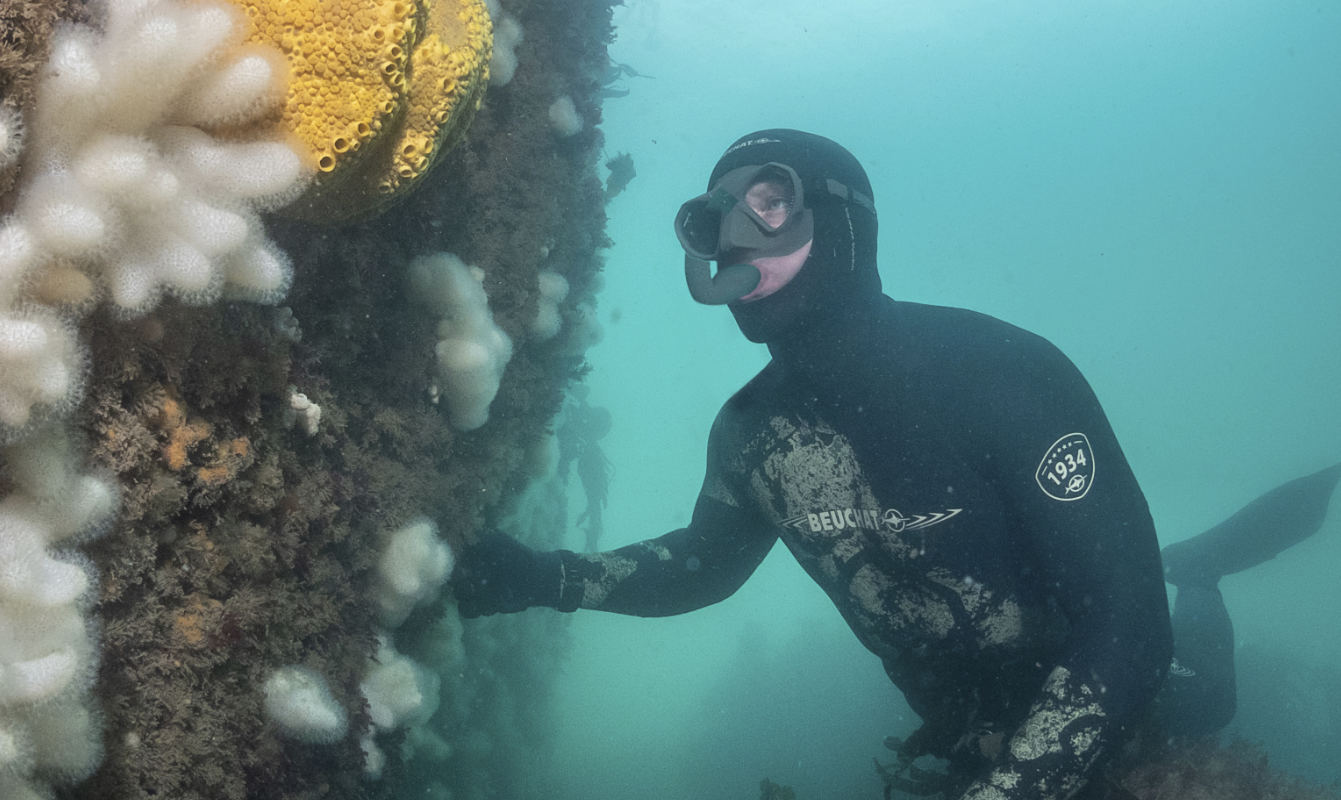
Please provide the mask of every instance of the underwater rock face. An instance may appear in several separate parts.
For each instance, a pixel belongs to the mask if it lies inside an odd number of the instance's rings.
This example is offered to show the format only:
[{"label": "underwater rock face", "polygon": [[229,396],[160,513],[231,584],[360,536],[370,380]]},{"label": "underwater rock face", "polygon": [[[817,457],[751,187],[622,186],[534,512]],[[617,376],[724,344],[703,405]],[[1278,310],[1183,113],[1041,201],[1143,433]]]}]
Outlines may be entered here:
[{"label": "underwater rock face", "polygon": [[1171,744],[1129,769],[1120,782],[1122,787],[1138,800],[1159,800],[1164,797],[1182,800],[1332,800],[1338,796],[1337,792],[1308,784],[1272,768],[1266,754],[1257,746],[1238,739],[1223,747],[1214,739]]},{"label": "underwater rock face", "polygon": [[[545,111],[558,93],[569,95],[589,123],[600,119],[593,76],[605,60],[609,5],[599,1],[507,9],[526,29],[512,82],[495,87],[456,149],[436,148],[440,163],[417,192],[374,224],[333,229],[255,216],[246,238],[265,237],[285,256],[285,307],[196,299],[176,290],[135,307],[137,317],[91,303],[65,318],[70,340],[88,343],[78,372],[80,391],[59,409],[72,443],[71,475],[92,475],[116,486],[120,507],[95,541],[80,540],[97,581],[82,607],[100,630],[88,686],[100,713],[82,714],[93,745],[101,742],[101,767],[57,796],[124,798],[527,797],[529,762],[543,749],[549,665],[562,645],[553,618],[464,627],[446,598],[418,603],[392,634],[383,633],[375,585],[386,532],[429,516],[441,543],[454,549],[509,507],[524,487],[532,443],[542,438],[566,386],[580,372],[600,248],[607,244],[596,168],[601,134],[593,126],[558,142]],[[406,266],[418,254],[457,251],[484,270],[492,318],[514,343],[486,424],[463,434],[450,426],[446,409],[433,401],[435,318],[412,304]],[[441,701],[428,719],[405,715],[408,728],[381,731],[360,688],[384,634],[399,652],[441,677]],[[288,739],[264,711],[266,677],[288,666],[322,677],[324,713],[308,721],[329,744]],[[30,124],[35,95],[30,88],[5,98]],[[12,454],[0,470],[0,497],[17,497]],[[78,771],[52,760],[50,768],[80,778],[98,762],[98,746]],[[19,86],[24,76],[0,57],[0,85]],[[543,300],[551,321],[549,339],[532,331]],[[564,298],[547,289],[559,275],[572,289]],[[94,280],[84,296],[103,299],[107,290]],[[0,196],[0,209],[13,209],[20,192]],[[25,124],[24,149],[42,146]]]}]

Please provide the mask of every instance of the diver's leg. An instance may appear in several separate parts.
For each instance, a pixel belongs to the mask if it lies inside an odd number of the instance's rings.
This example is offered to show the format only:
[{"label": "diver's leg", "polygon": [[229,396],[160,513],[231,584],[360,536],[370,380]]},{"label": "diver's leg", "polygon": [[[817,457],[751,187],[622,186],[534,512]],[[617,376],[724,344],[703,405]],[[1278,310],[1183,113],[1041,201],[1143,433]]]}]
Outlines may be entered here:
[{"label": "diver's leg", "polygon": [[1326,518],[1331,496],[1341,476],[1341,463],[1312,474],[1286,483],[1264,494],[1218,525],[1198,535],[1168,546],[1162,552],[1166,580],[1180,587],[1191,585],[1214,586],[1220,577],[1249,568],[1272,558],[1284,550],[1316,533]]},{"label": "diver's leg", "polygon": [[1178,587],[1172,620],[1175,658],[1165,685],[1158,698],[1157,711],[1167,735],[1192,736],[1213,733],[1231,721],[1237,704],[1233,655],[1233,627],[1217,586],[1219,578],[1263,562],[1314,534],[1325,520],[1333,491],[1341,477],[1341,463],[1307,476],[1290,481],[1256,499],[1226,520],[1206,532],[1164,548],[1162,553],[1166,580]]},{"label": "diver's leg", "polygon": [[1218,589],[1213,586],[1187,586],[1179,588],[1172,616],[1175,657],[1167,680],[1158,698],[1157,707],[1164,731],[1168,736],[1195,736],[1213,733],[1227,724],[1233,716],[1236,706],[1236,690],[1233,654],[1234,638],[1232,624]]}]

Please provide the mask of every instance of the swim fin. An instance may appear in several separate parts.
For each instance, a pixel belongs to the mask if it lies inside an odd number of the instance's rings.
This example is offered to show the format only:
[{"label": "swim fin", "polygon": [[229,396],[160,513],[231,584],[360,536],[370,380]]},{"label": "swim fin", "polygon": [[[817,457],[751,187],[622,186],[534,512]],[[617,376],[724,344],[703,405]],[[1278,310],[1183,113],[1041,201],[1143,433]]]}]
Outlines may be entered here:
[{"label": "swim fin", "polygon": [[1214,587],[1221,576],[1240,571],[1264,562],[1315,533],[1326,518],[1331,496],[1341,476],[1341,464],[1336,464],[1311,475],[1292,480],[1262,495],[1221,523],[1203,533],[1163,548],[1162,555],[1166,581],[1177,586]]}]

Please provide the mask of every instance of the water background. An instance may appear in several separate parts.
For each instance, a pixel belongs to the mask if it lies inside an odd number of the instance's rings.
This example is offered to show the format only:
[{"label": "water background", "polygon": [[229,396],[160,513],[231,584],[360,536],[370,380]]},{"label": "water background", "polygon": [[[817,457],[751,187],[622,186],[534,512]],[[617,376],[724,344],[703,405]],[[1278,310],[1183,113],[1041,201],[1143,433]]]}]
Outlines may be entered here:
[{"label": "water background", "polygon": [[[1341,11],[1341,5],[1316,2],[971,2],[630,0],[616,11],[618,34],[611,56],[654,78],[624,80],[630,96],[607,101],[603,126],[609,155],[630,151],[639,175],[608,207],[612,240],[600,302],[606,339],[591,351],[591,402],[611,408],[615,427],[604,444],[616,470],[606,515],[606,549],[685,525],[702,478],[707,431],[721,403],[766,362],[766,350],[743,340],[725,310],[696,306],[687,295],[671,220],[680,202],[702,191],[711,164],[738,135],[764,127],[796,127],[836,138],[861,160],[871,175],[880,215],[880,264],[886,292],[899,299],[975,308],[1045,335],[1071,356],[1093,384],[1140,479],[1165,544],[1198,533],[1279,482],[1341,460]],[[880,796],[871,765],[884,735],[909,733],[916,719],[825,598],[779,545],[741,592],[717,606],[677,618],[648,620],[587,612],[572,619],[574,654],[562,665],[555,798],[755,798],[763,776],[793,786],[802,800]],[[1241,646],[1282,657],[1300,673],[1277,680],[1302,708],[1272,731],[1273,760],[1322,780],[1341,779],[1338,722],[1319,706],[1341,660],[1341,508],[1338,501],[1323,533],[1273,562],[1222,582]],[[1243,693],[1264,678],[1243,674]]]}]

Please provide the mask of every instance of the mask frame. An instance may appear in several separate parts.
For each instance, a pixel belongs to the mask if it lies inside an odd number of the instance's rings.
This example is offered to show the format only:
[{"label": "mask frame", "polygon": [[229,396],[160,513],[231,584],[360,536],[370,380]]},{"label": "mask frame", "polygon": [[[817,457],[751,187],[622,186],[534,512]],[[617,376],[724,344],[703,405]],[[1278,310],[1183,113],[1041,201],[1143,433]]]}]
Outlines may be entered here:
[{"label": "mask frame", "polygon": [[[675,224],[676,235],[687,254],[704,261],[719,260],[733,250],[748,250],[752,255],[773,256],[793,252],[813,237],[813,216],[805,205],[804,187],[800,178],[792,168],[775,161],[760,165],[746,165],[728,172],[707,192],[684,203],[677,214]],[[778,225],[771,225],[746,201],[749,190],[757,184],[770,181],[785,185],[791,200],[786,218]]]}]

